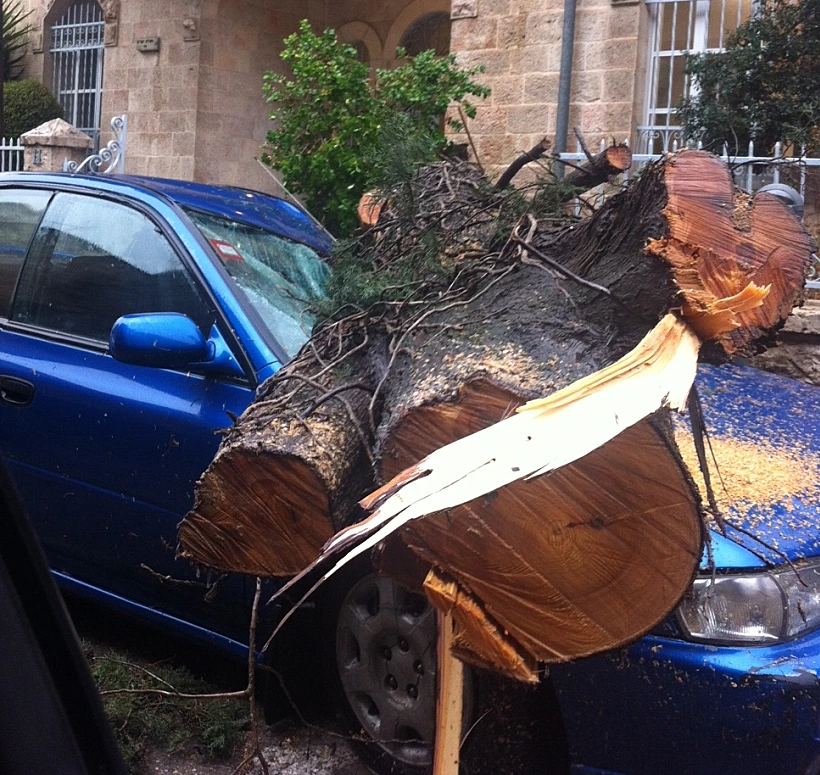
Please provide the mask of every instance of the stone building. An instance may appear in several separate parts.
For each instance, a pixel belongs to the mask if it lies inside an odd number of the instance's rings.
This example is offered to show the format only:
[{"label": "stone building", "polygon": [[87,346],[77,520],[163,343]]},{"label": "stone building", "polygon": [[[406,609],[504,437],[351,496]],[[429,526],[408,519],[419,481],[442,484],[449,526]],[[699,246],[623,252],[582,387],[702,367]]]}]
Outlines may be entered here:
[{"label": "stone building", "polygon": [[[128,114],[127,172],[241,185],[271,190],[273,183],[256,161],[270,123],[260,87],[265,70],[282,71],[282,41],[307,17],[317,29],[331,26],[374,67],[394,64],[396,45],[454,51],[463,64],[483,64],[492,94],[469,127],[484,165],[501,165],[555,130],[565,0],[102,0],[27,0],[35,29],[25,74],[42,79],[65,105],[67,120],[106,142],[108,120],[115,115]],[[750,12],[751,0],[577,0],[570,100],[570,127],[577,126],[588,138],[613,137],[658,150],[674,136],[674,105],[687,87],[682,68],[684,50],[718,49],[730,30]]]}]

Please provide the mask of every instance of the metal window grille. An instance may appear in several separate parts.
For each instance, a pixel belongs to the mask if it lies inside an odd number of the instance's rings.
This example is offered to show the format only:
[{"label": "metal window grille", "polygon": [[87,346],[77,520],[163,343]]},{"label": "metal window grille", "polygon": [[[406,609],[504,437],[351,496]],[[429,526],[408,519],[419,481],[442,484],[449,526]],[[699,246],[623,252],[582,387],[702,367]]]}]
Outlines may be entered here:
[{"label": "metal window grille", "polygon": [[93,0],[77,0],[51,29],[51,52],[53,59],[52,91],[63,107],[65,120],[92,137],[95,151],[99,149],[104,46],[104,21],[100,5]]},{"label": "metal window grille", "polygon": [[0,172],[15,171],[19,171],[23,169],[23,157],[24,147],[21,143],[19,138],[0,138]]},{"label": "metal window grille", "polygon": [[651,17],[650,38],[650,58],[647,76],[647,102],[646,124],[638,127],[640,149],[647,153],[670,152],[673,143],[681,141],[681,128],[677,121],[676,106],[684,96],[690,95],[696,87],[685,74],[685,55],[691,52],[718,52],[722,50],[730,33],[749,18],[752,12],[754,0],[646,0]]}]

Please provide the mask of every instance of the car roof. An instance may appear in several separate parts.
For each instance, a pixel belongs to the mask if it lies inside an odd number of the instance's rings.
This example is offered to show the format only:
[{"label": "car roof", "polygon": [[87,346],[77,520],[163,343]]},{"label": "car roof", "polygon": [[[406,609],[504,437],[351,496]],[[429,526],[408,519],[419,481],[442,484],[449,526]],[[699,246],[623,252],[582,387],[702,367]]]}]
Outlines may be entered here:
[{"label": "car roof", "polygon": [[310,217],[290,202],[274,196],[253,190],[227,186],[221,186],[170,179],[142,176],[103,174],[82,175],[63,173],[13,173],[0,176],[0,180],[11,182],[29,182],[40,181],[47,184],[70,183],[95,188],[98,183],[116,184],[150,191],[165,197],[181,207],[199,210],[219,217],[231,219],[250,226],[271,230],[282,236],[307,245],[324,254],[330,250],[332,238],[312,221]]}]

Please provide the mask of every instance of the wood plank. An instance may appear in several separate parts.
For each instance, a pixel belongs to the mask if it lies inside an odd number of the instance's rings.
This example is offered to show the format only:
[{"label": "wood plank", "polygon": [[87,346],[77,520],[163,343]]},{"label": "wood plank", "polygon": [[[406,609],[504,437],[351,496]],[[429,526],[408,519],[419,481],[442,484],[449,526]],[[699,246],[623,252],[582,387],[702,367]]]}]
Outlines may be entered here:
[{"label": "wood plank", "polygon": [[459,755],[463,710],[463,664],[452,655],[453,630],[454,624],[452,616],[438,612],[437,616],[438,634],[437,656],[438,666],[438,690],[433,775],[458,775],[459,767]]}]

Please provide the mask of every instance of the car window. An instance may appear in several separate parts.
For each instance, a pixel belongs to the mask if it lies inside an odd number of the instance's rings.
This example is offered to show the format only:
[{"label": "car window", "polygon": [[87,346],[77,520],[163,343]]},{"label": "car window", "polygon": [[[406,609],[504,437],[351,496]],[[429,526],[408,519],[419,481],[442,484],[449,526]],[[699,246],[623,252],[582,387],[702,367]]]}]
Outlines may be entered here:
[{"label": "car window", "polygon": [[24,257],[32,236],[51,196],[51,192],[19,189],[2,189],[0,193],[0,317],[8,317],[12,298]]},{"label": "car window", "polygon": [[308,246],[285,239],[271,231],[187,208],[188,216],[209,242],[227,270],[260,318],[289,356],[294,356],[309,337],[315,318],[310,309],[312,302],[326,299],[325,289],[330,270],[315,251]]},{"label": "car window", "polygon": [[114,322],[124,314],[174,311],[190,316],[207,336],[215,318],[197,292],[179,257],[152,221],[143,214],[127,206],[93,197],[58,192],[49,207],[36,234],[22,272],[11,315],[12,320],[64,333],[107,342]]}]

